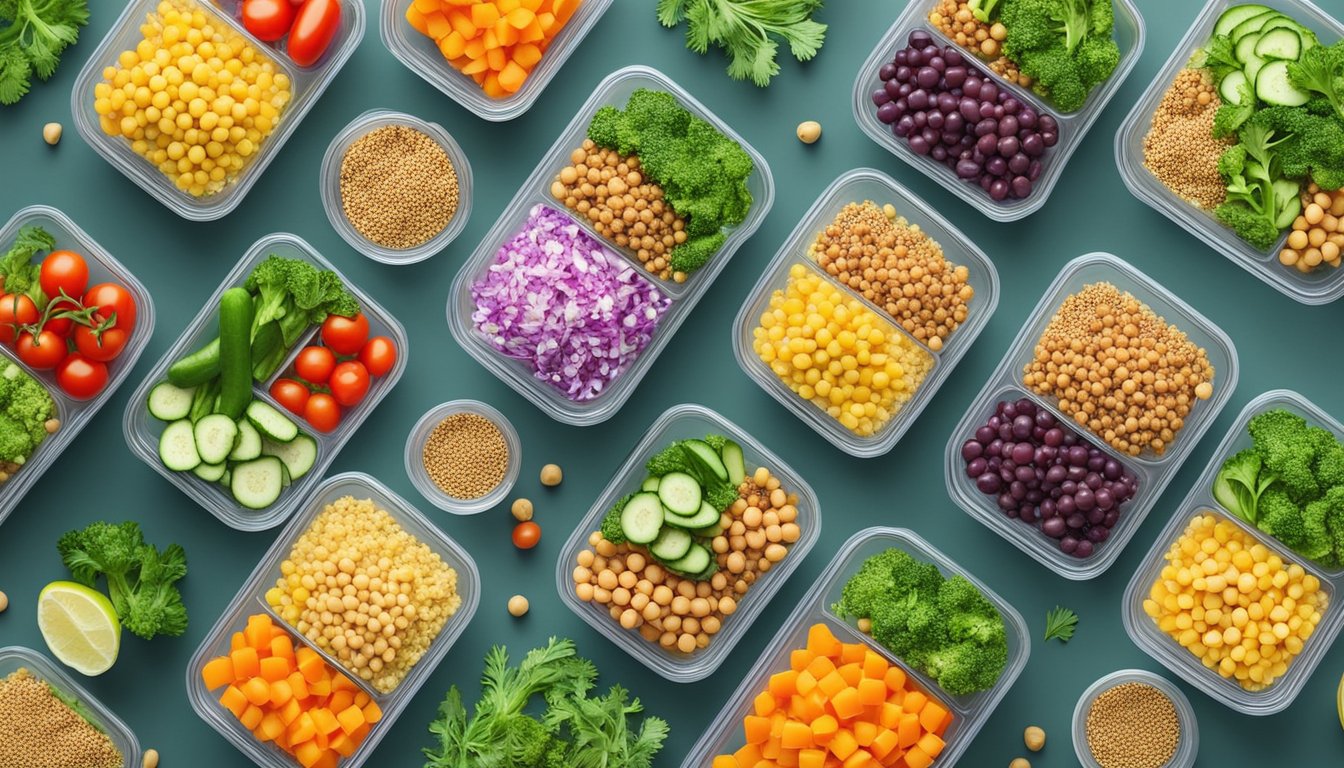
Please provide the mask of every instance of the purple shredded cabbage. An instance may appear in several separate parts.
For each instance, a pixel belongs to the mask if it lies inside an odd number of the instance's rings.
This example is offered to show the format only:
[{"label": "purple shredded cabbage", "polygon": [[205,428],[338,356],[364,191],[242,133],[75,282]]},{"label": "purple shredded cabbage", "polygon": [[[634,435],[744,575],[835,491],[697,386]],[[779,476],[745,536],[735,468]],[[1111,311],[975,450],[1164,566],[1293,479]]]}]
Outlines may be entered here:
[{"label": "purple shredded cabbage", "polygon": [[595,399],[631,365],[653,337],[660,318],[672,303],[632,265],[587,234],[565,214],[548,206],[536,205],[521,229],[498,250],[494,260],[470,288],[475,306],[472,319],[476,329],[499,352],[528,363],[537,378],[550,384],[573,402]]}]

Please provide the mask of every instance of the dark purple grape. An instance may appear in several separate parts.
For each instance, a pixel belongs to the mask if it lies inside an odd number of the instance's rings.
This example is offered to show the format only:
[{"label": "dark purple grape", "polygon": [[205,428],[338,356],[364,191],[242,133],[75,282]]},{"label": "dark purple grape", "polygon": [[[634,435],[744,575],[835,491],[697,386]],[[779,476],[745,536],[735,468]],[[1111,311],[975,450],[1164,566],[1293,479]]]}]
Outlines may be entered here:
[{"label": "dark purple grape", "polygon": [[880,106],[877,111],[877,116],[880,121],[885,124],[892,124],[899,118],[900,111],[894,102],[888,101]]},{"label": "dark purple grape", "polygon": [[1057,122],[1053,116],[1046,114],[1039,115],[1039,126],[1041,131],[1048,131],[1057,132],[1058,128]]},{"label": "dark purple grape", "polygon": [[997,154],[999,141],[997,136],[993,134],[982,135],[976,145],[976,150],[987,158]]},{"label": "dark purple grape", "polygon": [[1032,183],[1028,177],[1024,176],[1015,176],[1011,182],[1011,190],[1013,195],[1020,199],[1028,197],[1032,190]]},{"label": "dark purple grape", "polygon": [[964,179],[975,178],[980,172],[981,166],[972,160],[959,160],[956,166],[956,173],[959,177]]},{"label": "dark purple grape", "polygon": [[1104,477],[1108,480],[1116,481],[1121,477],[1122,467],[1119,462],[1112,459],[1108,459],[1105,464],[1102,471]]},{"label": "dark purple grape", "polygon": [[1038,123],[1038,114],[1029,106],[1023,106],[1020,110],[1017,116],[1021,127],[1025,129],[1032,129],[1036,127]]},{"label": "dark purple grape", "polygon": [[890,80],[895,77],[896,71],[898,65],[894,62],[883,64],[879,71],[879,78],[884,81]]},{"label": "dark purple grape", "polygon": [[1033,183],[1040,177],[1043,167],[1041,160],[1032,160],[1027,171],[1027,176]]},{"label": "dark purple grape", "polygon": [[975,124],[975,136],[982,137],[989,135],[995,135],[997,130],[997,123],[991,118],[982,118]]},{"label": "dark purple grape", "polygon": [[891,101],[891,95],[887,93],[886,89],[885,87],[874,90],[871,96],[872,101],[875,106],[879,107]]},{"label": "dark purple grape", "polygon": [[1019,175],[1027,171],[1031,162],[1029,156],[1020,151],[1009,158],[1008,167],[1011,172]]},{"label": "dark purple grape", "polygon": [[1086,535],[1089,542],[1102,543],[1109,537],[1110,529],[1103,525],[1094,525],[1088,529]]},{"label": "dark purple grape", "polygon": [[913,135],[909,140],[910,149],[917,154],[922,155],[928,155],[930,148],[928,141],[924,139],[922,135]]},{"label": "dark purple grape", "polygon": [[1079,547],[1079,540],[1071,535],[1067,535],[1060,539],[1060,549],[1066,553],[1072,554]]},{"label": "dark purple grape", "polygon": [[969,123],[979,122],[979,105],[977,101],[967,96],[963,96],[960,101],[958,108],[960,115]]},{"label": "dark purple grape", "polygon": [[1058,142],[1058,132],[1046,130],[1041,132],[1040,136],[1045,147],[1052,147]]},{"label": "dark purple grape", "polygon": [[[1001,177],[1005,175],[1007,171],[1007,162],[1002,156],[993,156],[988,159],[985,166],[987,172],[996,177]],[[1007,191],[1007,186],[1005,182],[1004,189],[1005,195]],[[995,179],[999,182],[1003,179]]]},{"label": "dark purple grape", "polygon": [[1094,551],[1094,546],[1092,541],[1084,539],[1078,541],[1074,550],[1071,554],[1078,558],[1083,559],[1090,557]]},{"label": "dark purple grape", "polygon": [[949,93],[944,91],[937,95],[937,102],[938,110],[944,114],[950,114],[954,112],[958,109],[959,103],[957,99]]},{"label": "dark purple grape", "polygon": [[908,49],[901,49],[894,54],[893,63],[897,66],[904,66],[908,64]]},{"label": "dark purple grape", "polygon": [[1056,464],[1047,469],[1045,481],[1053,485],[1058,485],[1064,481],[1067,471],[1063,466]]},{"label": "dark purple grape", "polygon": [[988,494],[997,494],[1002,486],[1001,478],[998,475],[990,473],[983,473],[976,479],[977,488],[981,493]]},{"label": "dark purple grape", "polygon": [[954,47],[948,46],[943,53],[943,57],[949,67],[955,67],[964,65],[965,59],[960,52]]},{"label": "dark purple grape", "polygon": [[964,460],[969,461],[981,457],[983,454],[984,445],[977,440],[968,440],[962,445],[961,454]]},{"label": "dark purple grape", "polygon": [[1080,512],[1074,512],[1065,519],[1066,525],[1072,530],[1082,530],[1088,524],[1085,515]]},{"label": "dark purple grape", "polygon": [[883,88],[889,97],[893,99],[900,97],[900,93],[901,83],[894,79],[886,81]]},{"label": "dark purple grape", "polygon": [[922,87],[911,92],[907,98],[908,105],[911,109],[918,110],[925,110],[929,105],[929,93]]},{"label": "dark purple grape", "polygon": [[967,71],[965,67],[957,65],[950,65],[943,73],[944,82],[948,88],[955,89],[961,88],[964,84],[967,78]]},{"label": "dark purple grape", "polygon": [[933,159],[939,162],[947,161],[949,154],[945,145],[941,143],[931,148],[930,155]]},{"label": "dark purple grape", "polygon": [[941,130],[945,124],[945,117],[942,112],[930,109],[926,113],[926,121],[929,126],[936,130]]},{"label": "dark purple grape", "polygon": [[1025,439],[1030,436],[1033,425],[1033,420],[1031,416],[1026,414],[1020,414],[1014,418],[1012,425],[1012,433],[1013,437],[1019,440]]},{"label": "dark purple grape", "polygon": [[1005,158],[1010,158],[1016,155],[1020,148],[1020,142],[1018,138],[1012,135],[1006,136],[1002,136],[1002,130],[1003,122],[1000,122],[1000,134],[1002,137],[997,140],[996,145],[996,150],[997,154]]},{"label": "dark purple grape", "polygon": [[982,100],[979,107],[979,113],[982,118],[986,119],[995,120],[995,126],[995,130],[997,130],[997,121],[995,118],[995,105],[991,102],[986,102]]},{"label": "dark purple grape", "polygon": [[916,81],[921,88],[932,88],[938,84],[941,76],[939,71],[931,66],[926,65],[920,68],[916,75]]},{"label": "dark purple grape", "polygon": [[915,89],[913,82],[904,82],[899,86],[897,94],[898,98],[903,98],[908,97]]},{"label": "dark purple grape", "polygon": [[1016,117],[1009,115],[1005,115],[1000,119],[998,133],[999,137],[1015,137],[1019,130],[1019,123]]},{"label": "dark purple grape", "polygon": [[902,84],[908,82],[911,78],[913,74],[913,70],[908,66],[901,66],[896,68],[893,78]]},{"label": "dark purple grape", "polygon": [[910,135],[914,129],[914,124],[913,120],[909,115],[905,115],[893,124],[893,131],[895,135],[905,137]]},{"label": "dark purple grape", "polygon": [[1057,539],[1065,535],[1067,531],[1067,527],[1063,519],[1059,517],[1052,517],[1044,519],[1042,526],[1042,532],[1049,537]]},{"label": "dark purple grape", "polygon": [[1041,134],[1035,133],[1028,133],[1021,139],[1022,150],[1028,157],[1038,157],[1045,151],[1045,146]]},{"label": "dark purple grape", "polygon": [[982,79],[976,74],[969,74],[962,86],[964,95],[973,99],[978,99],[982,85]]},{"label": "dark purple grape", "polygon": [[994,83],[986,81],[982,83],[978,97],[984,102],[993,104],[997,101],[999,93],[998,87]]},{"label": "dark purple grape", "polygon": [[1014,97],[1008,96],[1001,101],[1001,105],[1004,109],[1006,115],[1015,115],[1020,111],[1022,104]]},{"label": "dark purple grape", "polygon": [[940,55],[936,55],[929,60],[925,65],[937,71],[941,74],[945,71],[947,64],[944,56]]}]

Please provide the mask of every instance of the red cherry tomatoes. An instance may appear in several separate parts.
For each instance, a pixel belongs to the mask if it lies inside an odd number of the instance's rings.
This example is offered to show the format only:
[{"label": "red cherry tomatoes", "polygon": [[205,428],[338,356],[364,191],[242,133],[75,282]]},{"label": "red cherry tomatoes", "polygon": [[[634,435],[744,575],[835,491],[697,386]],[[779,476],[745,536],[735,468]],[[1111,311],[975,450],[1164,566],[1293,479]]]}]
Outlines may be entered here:
[{"label": "red cherry tomatoes", "polygon": [[315,393],[310,396],[305,405],[303,413],[305,420],[315,429],[324,433],[330,432],[338,426],[341,419],[340,408],[333,396],[323,393]]},{"label": "red cherry tomatoes", "polygon": [[36,370],[50,370],[56,368],[67,356],[66,340],[48,330],[43,330],[36,334],[26,331],[19,334],[16,346],[17,353],[21,361]]},{"label": "red cherry tomatoes", "polygon": [[322,326],[321,337],[324,345],[340,355],[355,355],[359,353],[368,338],[369,326],[367,319],[362,313],[357,313],[353,318],[347,318],[336,315],[329,315]]},{"label": "red cherry tomatoes", "polygon": [[362,363],[355,361],[338,363],[331,375],[329,385],[333,396],[338,403],[343,406],[353,406],[362,401],[370,386],[370,379],[368,371]]},{"label": "red cherry tomatoes", "polygon": [[340,0],[306,0],[296,14],[288,37],[287,52],[299,67],[309,67],[316,63],[327,50],[341,25]]},{"label": "red cherry tomatoes", "polygon": [[295,9],[288,0],[243,0],[241,11],[241,19],[245,28],[255,36],[265,42],[274,42],[283,38],[289,31],[295,16]]},{"label": "red cherry tomatoes", "polygon": [[100,307],[95,316],[107,320],[114,312],[116,316],[116,326],[129,334],[134,329],[136,318],[136,303],[133,295],[125,288],[114,283],[102,283],[92,287],[84,297],[84,307]]},{"label": "red cherry tomatoes", "polygon": [[394,367],[397,356],[396,346],[392,340],[386,337],[380,336],[369,339],[360,351],[358,359],[372,376],[379,377],[386,375]]},{"label": "red cherry tomatoes", "polygon": [[539,543],[541,536],[541,528],[537,523],[530,521],[519,523],[513,530],[512,537],[513,545],[519,549],[528,550],[534,548]]},{"label": "red cherry tomatoes", "polygon": [[50,253],[42,262],[40,267],[39,282],[42,290],[49,299],[55,299],[63,294],[76,300],[83,295],[88,284],[89,274],[86,262],[79,254],[65,250],[58,250]]},{"label": "red cherry tomatoes", "polygon": [[129,334],[118,327],[106,329],[99,333],[89,326],[79,325],[74,330],[73,338],[77,351],[90,360],[100,362],[108,362],[116,358],[120,354],[128,340]]},{"label": "red cherry tomatoes", "polygon": [[108,381],[109,375],[106,363],[89,359],[77,352],[71,354],[60,363],[56,372],[57,383],[64,392],[73,398],[80,400],[89,399],[102,392]]},{"label": "red cherry tomatoes", "polygon": [[18,336],[17,325],[28,325],[36,323],[39,319],[40,315],[34,302],[25,294],[5,294],[0,297],[0,343],[13,344]]},{"label": "red cherry tomatoes", "polygon": [[300,383],[289,379],[277,379],[270,389],[270,394],[282,407],[297,415],[303,416],[310,397],[310,391]]},{"label": "red cherry tomatoes", "polygon": [[303,349],[296,358],[294,363],[295,373],[301,378],[313,384],[326,384],[332,374],[337,362],[335,355],[331,350],[320,346],[308,346]]}]

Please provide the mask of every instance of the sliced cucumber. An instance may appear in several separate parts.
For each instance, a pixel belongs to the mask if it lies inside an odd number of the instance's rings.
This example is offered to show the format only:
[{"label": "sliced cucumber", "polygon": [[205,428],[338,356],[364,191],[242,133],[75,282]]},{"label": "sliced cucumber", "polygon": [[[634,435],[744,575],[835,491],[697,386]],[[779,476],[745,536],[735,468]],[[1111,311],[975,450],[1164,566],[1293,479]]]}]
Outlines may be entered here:
[{"label": "sliced cucumber", "polygon": [[1254,92],[1254,84],[1259,72],[1267,62],[1265,59],[1257,56],[1252,53],[1244,64],[1244,73],[1248,81],[1251,85],[1252,92]]},{"label": "sliced cucumber", "polygon": [[258,459],[238,464],[231,471],[230,488],[235,500],[245,507],[252,509],[263,509],[275,503],[283,491],[284,466],[277,457],[264,456]]},{"label": "sliced cucumber", "polygon": [[656,492],[660,481],[658,477],[648,477],[643,482],[641,486],[641,491],[648,492]]},{"label": "sliced cucumber", "polygon": [[1258,30],[1262,35],[1276,29],[1284,28],[1298,31],[1300,38],[1302,28],[1300,24],[1294,20],[1286,16],[1279,16],[1268,21]]},{"label": "sliced cucumber", "polygon": [[282,478],[282,487],[287,488],[292,484],[292,477],[286,466],[281,462]]},{"label": "sliced cucumber", "polygon": [[1268,104],[1292,107],[1300,106],[1310,101],[1310,95],[1298,89],[1289,79],[1287,61],[1278,60],[1266,63],[1257,74],[1255,84],[1256,97]]},{"label": "sliced cucumber", "polygon": [[192,401],[196,388],[182,388],[165,381],[153,387],[150,392],[147,405],[149,413],[154,417],[165,422],[171,422],[187,418],[190,413]]},{"label": "sliced cucumber", "polygon": [[665,474],[660,480],[657,495],[663,505],[671,512],[678,515],[691,516],[695,514],[700,507],[703,495],[701,486],[697,480],[688,474],[679,472]]},{"label": "sliced cucumber", "polygon": [[1244,21],[1251,18],[1274,10],[1267,6],[1259,4],[1242,4],[1230,7],[1221,14],[1215,24],[1213,32],[1214,35],[1226,35]]},{"label": "sliced cucumber", "polygon": [[728,473],[718,453],[706,442],[692,439],[683,441],[682,446],[694,465],[700,469],[705,481],[715,477],[724,482],[728,481]]},{"label": "sliced cucumber", "polygon": [[222,464],[233,450],[239,433],[237,424],[233,419],[221,414],[214,414],[201,419],[194,425],[194,437],[198,454],[202,462],[209,464]]},{"label": "sliced cucumber", "polygon": [[287,443],[282,443],[265,438],[261,440],[261,454],[278,458],[287,469],[292,479],[296,481],[306,475],[315,464],[318,453],[317,441],[307,434],[299,434],[295,439]]},{"label": "sliced cucumber", "polygon": [[1279,60],[1296,61],[1300,56],[1302,49],[1301,39],[1295,29],[1277,28],[1266,32],[1262,32],[1260,37],[1254,49],[1254,53],[1261,58]]},{"label": "sliced cucumber", "polygon": [[682,558],[664,564],[669,568],[680,573],[692,575],[699,574],[707,570],[713,562],[712,554],[708,548],[696,543],[692,543],[688,551]]},{"label": "sliced cucumber", "polygon": [[664,526],[658,536],[649,546],[650,553],[662,562],[671,562],[679,560],[688,553],[693,543],[692,536],[685,531],[674,527]]},{"label": "sliced cucumber", "polygon": [[234,448],[228,457],[229,461],[237,462],[248,461],[255,459],[262,455],[262,439],[260,433],[245,417],[237,422],[239,435]]},{"label": "sliced cucumber", "polygon": [[732,441],[728,441],[721,452],[723,462],[728,472],[728,482],[736,487],[742,483],[746,477],[745,461],[742,449],[738,444]]},{"label": "sliced cucumber", "polygon": [[1238,71],[1233,71],[1225,76],[1219,85],[1219,94],[1223,102],[1232,105],[1239,105],[1241,96],[1240,87],[1248,83],[1246,73]]},{"label": "sliced cucumber", "polygon": [[222,463],[218,464],[212,464],[202,463],[195,467],[192,471],[196,476],[208,482],[217,482],[224,476],[227,471],[227,465]]},{"label": "sliced cucumber", "polygon": [[1237,26],[1233,28],[1229,35],[1235,42],[1240,42],[1240,40],[1249,35],[1258,33],[1265,23],[1282,15],[1275,11],[1269,11],[1249,18]]},{"label": "sliced cucumber", "polygon": [[192,421],[184,419],[169,424],[160,435],[159,454],[164,466],[173,471],[189,471],[195,469],[201,462],[194,435]]},{"label": "sliced cucumber", "polygon": [[1254,54],[1255,47],[1261,37],[1258,33],[1245,36],[1235,44],[1234,54],[1239,62],[1245,64],[1252,58],[1259,58]]},{"label": "sliced cucumber", "polygon": [[711,539],[723,533],[725,529],[720,524],[716,524],[703,528],[695,529],[689,532],[696,536]]},{"label": "sliced cucumber", "polygon": [[222,476],[219,478],[218,483],[226,488],[230,488],[231,478],[231,471],[226,468],[226,469]]},{"label": "sliced cucumber", "polygon": [[706,501],[702,501],[701,505],[694,515],[684,515],[674,514],[669,511],[665,516],[665,522],[670,525],[689,530],[701,529],[719,523],[722,514]]},{"label": "sliced cucumber", "polygon": [[656,493],[642,492],[631,497],[622,510],[620,522],[622,531],[630,542],[638,544],[648,544],[656,540],[663,526],[664,518],[663,507]]},{"label": "sliced cucumber", "polygon": [[299,433],[297,425],[281,412],[264,401],[255,400],[246,408],[246,415],[249,421],[260,431],[262,435],[275,441],[287,443],[295,439]]}]

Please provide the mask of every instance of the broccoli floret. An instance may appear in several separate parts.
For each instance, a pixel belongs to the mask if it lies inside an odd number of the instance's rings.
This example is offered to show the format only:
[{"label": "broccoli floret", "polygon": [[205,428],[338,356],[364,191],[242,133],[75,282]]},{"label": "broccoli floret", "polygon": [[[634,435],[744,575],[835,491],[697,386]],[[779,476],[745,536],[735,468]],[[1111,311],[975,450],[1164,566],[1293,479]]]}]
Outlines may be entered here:
[{"label": "broccoli floret", "polygon": [[1002,618],[997,609],[973,583],[961,576],[954,576],[943,583],[939,590],[938,599],[947,623],[947,633],[952,640],[959,642],[968,640],[983,644],[1003,641],[1006,636],[1006,629]]},{"label": "broccoli floret", "polygon": [[725,483],[715,483],[704,490],[704,500],[714,508],[721,511],[725,510],[737,501],[739,497],[739,493],[737,489]]},{"label": "broccoli floret", "polygon": [[674,442],[665,447],[648,460],[645,465],[646,471],[654,477],[661,477],[672,472],[682,472],[694,475],[690,462],[680,442]]},{"label": "broccoli floret", "polygon": [[717,231],[712,234],[704,237],[692,238],[674,248],[671,255],[670,264],[673,270],[687,273],[695,271],[705,264],[719,251],[726,239],[726,234]]},{"label": "broccoli floret", "polygon": [[1344,486],[1336,486],[1329,489],[1323,498],[1327,502],[1326,525],[1331,541],[1333,551],[1331,558],[1327,558],[1324,562],[1334,565],[1344,562]]},{"label": "broccoli floret", "polygon": [[1285,176],[1300,179],[1309,177],[1322,188],[1329,190],[1344,187],[1344,119],[1315,114],[1304,108],[1275,106],[1257,110],[1247,123],[1257,125],[1286,139],[1274,150]]},{"label": "broccoli floret", "polygon": [[853,577],[848,580],[842,590],[841,600],[835,606],[836,612],[843,616],[863,618],[872,616],[876,606],[886,603],[903,601],[910,593],[923,589],[932,598],[943,580],[936,567],[916,560],[906,552],[892,548],[867,559]]},{"label": "broccoli floret", "polygon": [[930,677],[934,678],[943,690],[953,695],[964,695],[992,687],[997,681],[1007,663],[1007,650],[1006,641],[984,645],[971,642],[956,643],[930,652],[925,659],[925,668]]},{"label": "broccoli floret", "polygon": [[35,447],[25,427],[7,415],[0,412],[0,463],[9,462],[20,464],[24,463]]},{"label": "broccoli floret", "polygon": [[[1223,103],[1215,113],[1213,128],[1213,136],[1220,139],[1234,136],[1243,124],[1255,114],[1256,100],[1248,83],[1243,82],[1237,87],[1241,95],[1238,105]],[[1233,175],[1224,171],[1221,164],[1218,170],[1225,176]]]},{"label": "broccoli floret", "polygon": [[1259,213],[1240,203],[1226,202],[1214,209],[1215,216],[1220,222],[1234,231],[1240,238],[1259,250],[1267,251],[1276,244],[1281,230]]},{"label": "broccoli floret", "polygon": [[1113,23],[1113,8],[1110,0],[1005,0],[1001,18],[1007,30],[1004,51],[1050,100],[1060,111],[1071,112],[1080,109],[1093,88],[1110,77],[1120,61],[1120,50],[1109,34]]},{"label": "broccoli floret", "polygon": [[1321,491],[1313,474],[1312,467],[1316,447],[1304,419],[1296,414],[1280,409],[1273,409],[1256,415],[1249,421],[1248,430],[1254,442],[1255,449],[1260,453],[1266,469],[1274,472],[1288,494],[1294,501],[1303,502],[1319,497]]},{"label": "broccoli floret", "polygon": [[55,406],[52,397],[40,383],[13,363],[0,359],[0,462],[24,463],[47,437],[46,422],[55,416]]},{"label": "broccoli floret", "polygon": [[709,434],[704,437],[702,441],[711,446],[715,452],[721,453],[729,441],[727,437],[717,434]]},{"label": "broccoli floret", "polygon": [[1318,445],[1315,461],[1313,469],[1318,485],[1322,488],[1329,488],[1337,486],[1344,486],[1344,446],[1334,440],[1334,436],[1327,431],[1321,430],[1331,442],[1326,445]]},{"label": "broccoli floret", "polygon": [[1290,62],[1288,66],[1289,77],[1295,86],[1310,93],[1318,94],[1333,107],[1334,113],[1344,121],[1344,41],[1339,41],[1329,47],[1317,45],[1305,49],[1295,62]]},{"label": "broccoli floret", "polygon": [[129,521],[118,524],[96,522],[83,529],[69,531],[60,538],[57,545],[58,552],[75,580],[91,588],[100,574],[107,577],[109,598],[123,626],[144,639],[150,639],[156,635],[179,636],[187,630],[188,616],[180,594],[174,583],[187,575],[186,554],[179,544],[171,544],[162,552],[145,542],[137,522]]},{"label": "broccoli floret", "polygon": [[1258,506],[1259,515],[1257,524],[1260,530],[1273,536],[1287,546],[1295,550],[1306,545],[1307,532],[1303,521],[1302,510],[1280,485],[1274,485],[1261,496]]},{"label": "broccoli floret", "polygon": [[600,531],[603,538],[612,543],[618,545],[626,542],[626,537],[621,524],[621,516],[624,508],[634,494],[629,494],[617,501],[605,515],[600,525]]},{"label": "broccoli floret", "polygon": [[594,115],[588,127],[587,136],[597,145],[610,148],[618,146],[618,130],[621,114],[615,106],[606,105],[599,108]]},{"label": "broccoli floret", "polygon": [[1300,545],[1294,548],[1296,552],[1312,560],[1318,560],[1332,554],[1333,545],[1327,526],[1329,503],[1323,498],[1307,503],[1301,510],[1303,536]]}]

